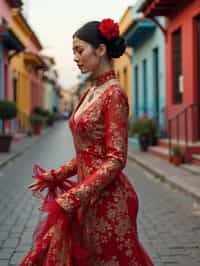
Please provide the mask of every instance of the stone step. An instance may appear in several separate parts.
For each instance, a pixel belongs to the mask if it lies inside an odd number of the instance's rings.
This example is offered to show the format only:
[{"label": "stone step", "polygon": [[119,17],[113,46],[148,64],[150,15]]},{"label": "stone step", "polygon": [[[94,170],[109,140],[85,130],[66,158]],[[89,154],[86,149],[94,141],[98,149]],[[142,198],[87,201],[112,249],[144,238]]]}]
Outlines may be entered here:
[{"label": "stone step", "polygon": [[[181,139],[178,143],[177,140],[173,139],[172,138],[171,143],[173,146],[178,145],[183,147],[184,149],[186,145],[185,142],[186,141],[181,141]],[[169,147],[169,139],[159,139],[159,145],[165,147]],[[200,142],[188,142],[187,146],[193,148],[199,148],[200,150]]]},{"label": "stone step", "polygon": [[189,164],[182,164],[180,167],[185,170],[191,173],[196,175],[200,175],[200,166]]},{"label": "stone step", "polygon": [[200,161],[200,155],[198,154],[193,154],[192,157],[193,159],[198,160]]},{"label": "stone step", "polygon": [[166,160],[169,160],[169,149],[161,146],[150,146],[148,149],[148,153],[149,153],[156,156],[160,157]]}]

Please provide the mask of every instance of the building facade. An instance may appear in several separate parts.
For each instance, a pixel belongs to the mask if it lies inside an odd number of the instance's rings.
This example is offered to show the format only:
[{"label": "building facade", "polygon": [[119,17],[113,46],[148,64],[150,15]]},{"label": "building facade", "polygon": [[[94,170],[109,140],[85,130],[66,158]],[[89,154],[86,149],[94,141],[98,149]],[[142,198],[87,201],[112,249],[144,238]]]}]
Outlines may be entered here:
[{"label": "building facade", "polygon": [[161,0],[157,1],[153,0],[149,1],[142,1],[139,11],[142,11],[146,17],[156,18],[158,16],[162,16],[167,19],[167,23],[163,30],[165,37],[165,42],[166,48],[165,52],[166,64],[166,100],[168,129],[168,134],[170,138],[180,140],[187,148],[187,154],[200,153],[200,148],[198,144],[200,137],[200,70],[200,4],[199,0],[172,1],[166,0]]},{"label": "building facade", "polygon": [[18,120],[20,127],[25,129],[29,128],[29,118],[30,114],[35,107],[42,106],[44,94],[43,89],[43,85],[42,81],[43,71],[47,68],[42,58],[39,54],[42,48],[42,46],[40,42],[28,23],[26,19],[20,10],[14,10],[12,14],[12,28],[15,33],[25,46],[26,50],[25,52],[18,54],[14,54],[11,60],[11,66],[13,74],[15,78],[14,83],[14,88],[16,101],[18,108]]},{"label": "building facade", "polygon": [[[153,21],[144,18],[140,16],[133,10],[132,17],[133,15],[133,22],[131,26],[126,33],[125,37],[128,45],[133,49],[132,71],[133,105],[133,109],[132,111],[135,117],[139,117],[145,114],[154,119],[158,122],[160,128],[163,129],[165,128],[165,57],[164,59],[165,51],[165,45],[164,36],[160,29],[156,25]],[[160,19],[160,23],[164,24],[164,20]]]},{"label": "building facade", "polygon": [[58,79],[58,75],[55,69],[54,70],[55,63],[54,59],[50,57],[46,56],[42,56],[43,59],[48,69],[44,72],[43,77],[44,94],[43,101],[43,107],[51,112],[52,112],[54,107],[56,104],[56,87],[58,82],[57,77]]},{"label": "building facade", "polygon": [[[128,47],[127,48],[124,54],[118,59],[113,60],[114,64],[114,68],[118,76],[119,81],[126,93],[127,94],[130,108],[130,112],[129,114],[131,117],[133,108],[132,106],[134,99],[133,100],[132,87],[132,59],[133,61],[132,54],[132,48]],[[119,25],[120,33],[123,37],[127,31],[131,26],[133,18],[132,17],[132,9],[133,9],[130,5],[126,10],[122,16],[122,17],[119,22]]]},{"label": "building facade", "polygon": [[6,1],[2,0],[1,2],[0,0],[0,98],[2,99],[6,99],[13,100],[14,95],[13,94],[13,90],[12,75],[10,67],[10,55],[11,53],[15,53],[23,51],[24,47],[22,42],[21,42],[13,31],[11,27],[12,23],[12,10],[15,8],[20,8],[21,6],[21,1]]}]

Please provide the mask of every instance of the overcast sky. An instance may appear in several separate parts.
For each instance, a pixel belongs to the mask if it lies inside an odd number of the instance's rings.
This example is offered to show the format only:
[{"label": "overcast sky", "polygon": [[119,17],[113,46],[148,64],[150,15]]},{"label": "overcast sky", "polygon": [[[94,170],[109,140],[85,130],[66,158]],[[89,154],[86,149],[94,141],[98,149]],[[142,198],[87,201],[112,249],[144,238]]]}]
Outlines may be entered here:
[{"label": "overcast sky", "polygon": [[30,24],[40,40],[44,48],[44,52],[48,55],[52,56],[55,58],[60,78],[60,82],[62,86],[67,89],[71,86],[77,83],[77,76],[79,72],[73,61],[72,46],[72,39],[71,37],[75,31],[77,29],[83,24],[91,20],[99,20],[110,17],[117,21],[119,21],[127,7],[134,4],[137,0],[55,0],[24,0],[24,11]]}]

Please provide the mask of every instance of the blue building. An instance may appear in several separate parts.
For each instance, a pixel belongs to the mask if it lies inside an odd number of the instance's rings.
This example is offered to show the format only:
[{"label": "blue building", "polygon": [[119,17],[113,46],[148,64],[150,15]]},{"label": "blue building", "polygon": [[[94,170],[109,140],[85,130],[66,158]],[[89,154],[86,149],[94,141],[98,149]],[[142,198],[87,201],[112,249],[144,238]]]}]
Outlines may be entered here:
[{"label": "blue building", "polygon": [[90,83],[90,81],[91,73],[87,73],[83,74],[80,74],[78,78],[79,79],[79,83],[80,91],[84,91]]},{"label": "blue building", "polygon": [[[132,90],[133,99],[132,112],[135,117],[139,117],[146,113],[150,118],[154,118],[158,122],[160,129],[165,129],[165,46],[164,35],[158,26],[152,21],[141,17],[136,20],[134,12],[133,14],[133,21],[132,25],[126,33],[125,37],[127,42],[128,46],[132,47],[133,51],[132,64],[132,73],[133,79]],[[164,24],[164,20],[161,18],[159,18],[159,23]]]}]

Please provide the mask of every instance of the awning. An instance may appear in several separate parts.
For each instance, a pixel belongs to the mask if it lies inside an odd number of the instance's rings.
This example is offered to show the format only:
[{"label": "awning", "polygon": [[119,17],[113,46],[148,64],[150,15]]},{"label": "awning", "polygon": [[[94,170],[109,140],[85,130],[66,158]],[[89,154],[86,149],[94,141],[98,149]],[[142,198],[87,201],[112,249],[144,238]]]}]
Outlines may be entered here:
[{"label": "awning", "polygon": [[47,66],[42,58],[43,57],[37,54],[32,52],[26,52],[28,51],[24,52],[24,61],[27,63],[34,65],[38,68],[40,68],[44,70],[48,70],[48,66]]},{"label": "awning", "polygon": [[132,26],[126,35],[125,38],[127,42],[128,46],[133,47],[135,47],[139,45],[144,42],[147,38],[149,38],[153,32],[156,28],[156,25],[151,21],[147,20],[141,21],[141,20],[133,24],[133,28]]},{"label": "awning", "polygon": [[191,0],[143,0],[137,11],[139,12],[143,12],[145,16],[145,17],[164,16],[170,16],[175,12],[177,12],[177,8],[178,9],[182,7],[187,3],[191,2]]},{"label": "awning", "polygon": [[17,37],[11,29],[6,26],[0,26],[0,39],[1,41],[2,39],[3,43],[8,50],[13,50],[17,52],[20,52],[24,50],[25,48],[25,46],[23,44]]}]

